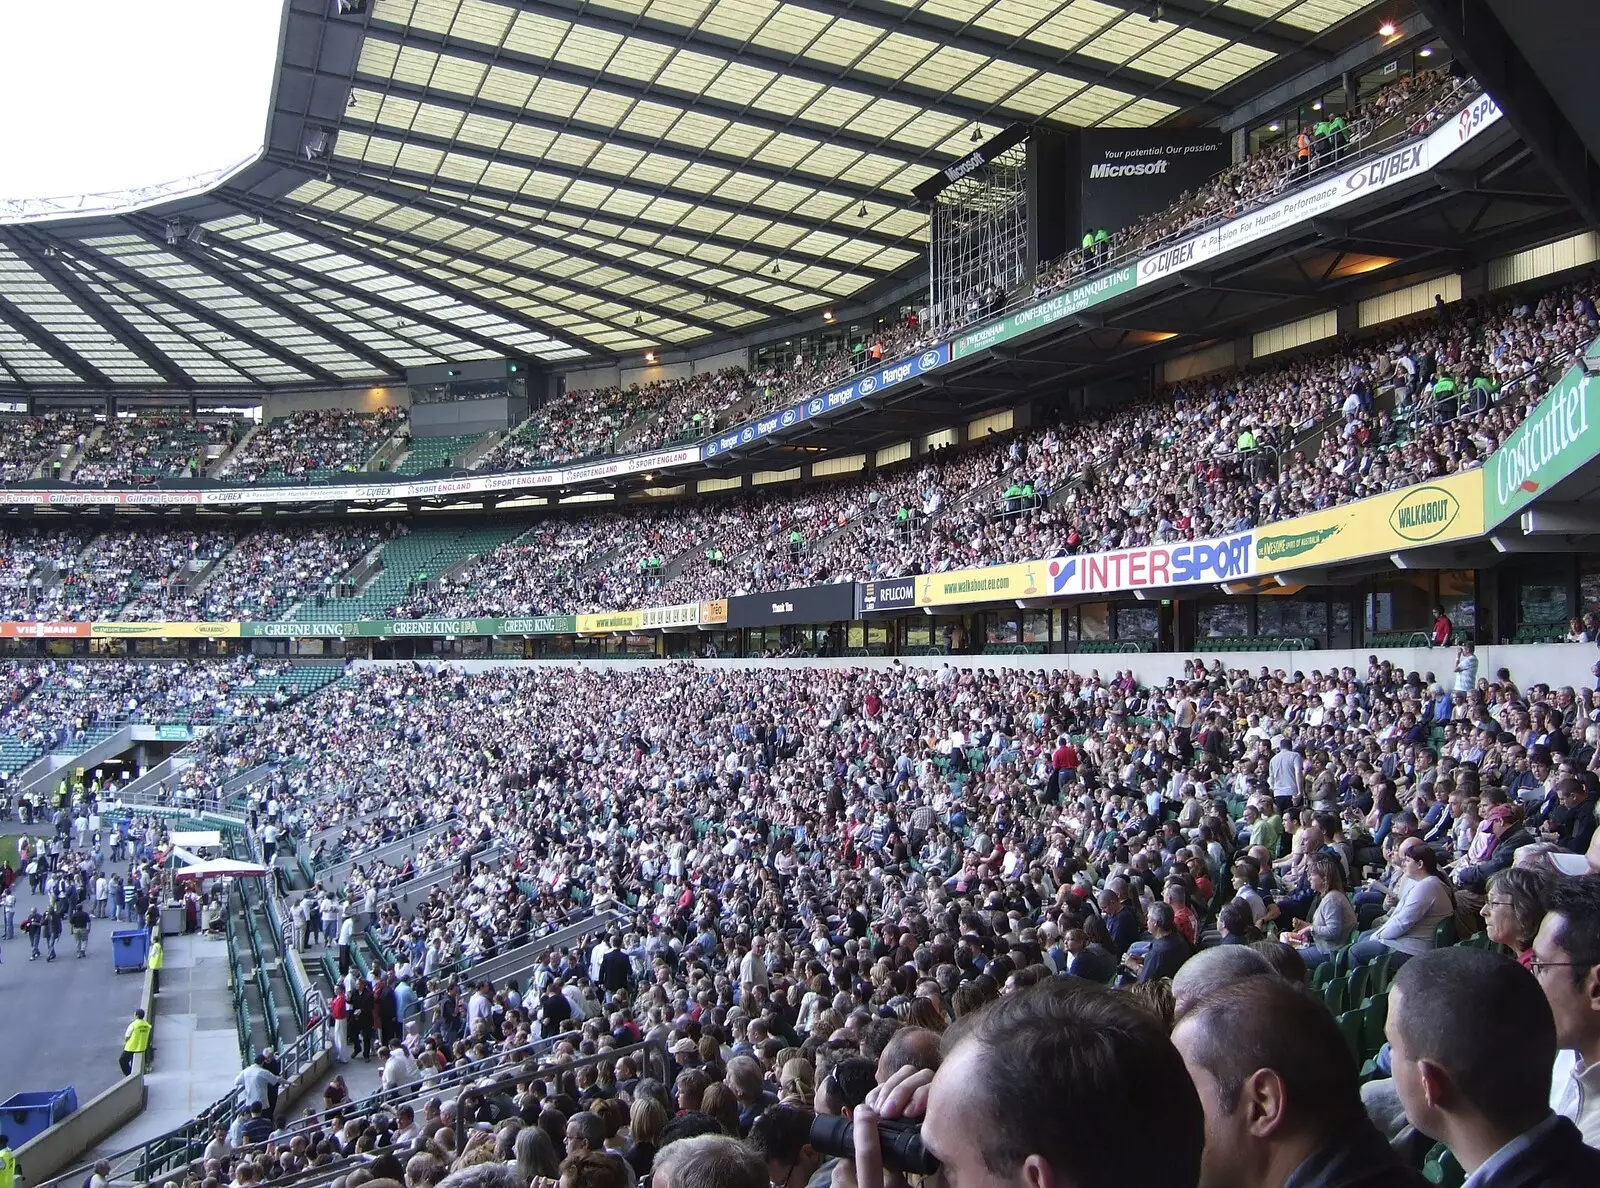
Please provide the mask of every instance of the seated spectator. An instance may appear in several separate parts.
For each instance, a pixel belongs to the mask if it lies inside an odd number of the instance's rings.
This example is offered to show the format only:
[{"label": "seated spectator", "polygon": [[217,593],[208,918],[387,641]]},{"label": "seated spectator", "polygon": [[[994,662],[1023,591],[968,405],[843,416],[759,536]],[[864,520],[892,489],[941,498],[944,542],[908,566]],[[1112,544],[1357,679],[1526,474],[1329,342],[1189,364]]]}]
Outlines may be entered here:
[{"label": "seated spectator", "polygon": [[1417,1180],[1367,1118],[1360,1099],[1358,1069],[1334,1020],[1320,1002],[1278,977],[1255,977],[1225,986],[1191,1003],[1179,1017],[1172,1037],[1197,1088],[1205,1114],[1206,1137],[1199,1184],[1235,1188],[1276,1188],[1288,1184],[1346,1184],[1410,1186]]},{"label": "seated spectator", "polygon": [[1544,1185],[1561,1188],[1600,1183],[1600,1151],[1587,1147],[1574,1123],[1549,1109],[1549,1095],[1558,1039],[1551,1009],[1533,976],[1506,957],[1481,949],[1457,946],[1419,955],[1397,973],[1390,995],[1387,1025],[1395,1082],[1408,1119],[1422,1134],[1445,1144],[1475,1186]]}]

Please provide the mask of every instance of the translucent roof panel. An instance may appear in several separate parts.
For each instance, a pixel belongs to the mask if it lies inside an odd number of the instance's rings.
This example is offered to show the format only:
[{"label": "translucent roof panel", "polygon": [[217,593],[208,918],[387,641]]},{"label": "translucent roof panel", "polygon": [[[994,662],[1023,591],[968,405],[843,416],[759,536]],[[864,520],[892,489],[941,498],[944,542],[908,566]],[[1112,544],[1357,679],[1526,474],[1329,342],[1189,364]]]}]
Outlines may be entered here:
[{"label": "translucent roof panel", "polygon": [[[1360,0],[848,0],[370,0],[350,14],[329,0],[238,0],[236,19],[263,23],[206,68],[253,79],[255,47],[283,45],[270,128],[235,111],[216,80],[204,103],[190,102],[174,144],[187,147],[218,121],[245,128],[253,168],[215,181],[202,200],[71,224],[51,219],[11,230],[0,254],[1,385],[365,385],[442,363],[524,356],[553,363],[640,354],[664,346],[709,350],[748,336],[789,333],[799,319],[848,302],[870,307],[925,267],[929,214],[914,195],[923,183],[1013,126],[1127,128],[1208,125],[1244,98],[1263,68],[1325,61],[1379,6]],[[54,138],[113,160],[158,158],[145,134],[102,147],[85,131]],[[182,89],[154,53],[139,62],[153,95]],[[150,22],[168,37],[200,35],[227,16]],[[136,97],[90,105],[102,125],[120,128]],[[179,14],[195,0],[149,0],[161,12]],[[46,79],[16,111],[63,87]]]}]

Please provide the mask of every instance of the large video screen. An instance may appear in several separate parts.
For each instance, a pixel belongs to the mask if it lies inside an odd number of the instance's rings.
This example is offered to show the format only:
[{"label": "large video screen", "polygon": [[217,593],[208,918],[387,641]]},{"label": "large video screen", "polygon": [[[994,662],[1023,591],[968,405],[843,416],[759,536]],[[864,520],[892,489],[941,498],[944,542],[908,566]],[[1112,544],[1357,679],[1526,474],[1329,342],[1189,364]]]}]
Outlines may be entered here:
[{"label": "large video screen", "polygon": [[3,3],[0,12],[0,223],[34,222],[123,212],[211,189],[258,158],[264,147],[285,0],[72,0],[66,3]]}]

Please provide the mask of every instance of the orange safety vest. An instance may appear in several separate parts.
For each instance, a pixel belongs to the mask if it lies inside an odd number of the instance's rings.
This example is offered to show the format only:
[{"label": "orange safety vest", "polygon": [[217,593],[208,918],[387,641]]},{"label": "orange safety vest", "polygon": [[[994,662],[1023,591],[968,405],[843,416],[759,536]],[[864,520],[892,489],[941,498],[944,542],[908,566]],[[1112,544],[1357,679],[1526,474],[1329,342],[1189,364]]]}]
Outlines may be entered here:
[{"label": "orange safety vest", "polygon": [[1304,133],[1297,135],[1297,155],[1302,158],[1308,158],[1311,153],[1311,139]]}]

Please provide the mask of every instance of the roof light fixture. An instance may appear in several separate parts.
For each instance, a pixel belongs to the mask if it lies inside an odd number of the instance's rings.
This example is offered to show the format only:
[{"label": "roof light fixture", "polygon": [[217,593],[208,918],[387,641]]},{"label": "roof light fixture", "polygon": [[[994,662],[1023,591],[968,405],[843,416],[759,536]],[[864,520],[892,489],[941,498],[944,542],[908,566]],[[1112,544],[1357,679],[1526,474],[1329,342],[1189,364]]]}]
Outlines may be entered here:
[{"label": "roof light fixture", "polygon": [[832,310],[825,310],[823,316],[825,322],[831,323],[834,319],[834,314]]},{"label": "roof light fixture", "polygon": [[974,125],[970,138],[972,143],[979,143],[982,139],[982,132],[978,125]]},{"label": "roof light fixture", "polygon": [[357,98],[353,92],[348,96],[347,103],[347,109],[354,109],[357,105]]},{"label": "roof light fixture", "polygon": [[772,270],[772,274],[775,278],[781,276],[780,264],[775,261]]},{"label": "roof light fixture", "polygon": [[1432,47],[1428,45],[1424,45],[1419,51],[1419,56],[1425,58],[1431,57],[1433,53]]},{"label": "roof light fixture", "polygon": [[1379,27],[1378,31],[1381,36],[1387,38],[1395,36],[1397,32],[1397,26],[1392,20],[1385,20]]},{"label": "roof light fixture", "polygon": [[646,352],[644,357],[646,363],[652,365],[656,363],[656,356],[654,352]]},{"label": "roof light fixture", "polygon": [[866,203],[863,201],[858,211],[858,218],[864,218],[868,217],[868,209]]},{"label": "roof light fixture", "polygon": [[1164,17],[1164,5],[1159,2],[1153,4],[1151,13],[1149,20],[1153,23],[1161,21]]}]

